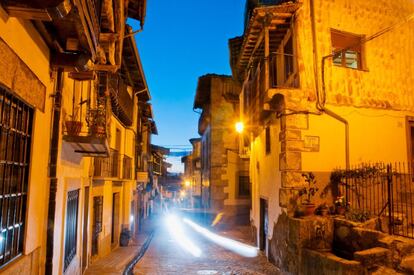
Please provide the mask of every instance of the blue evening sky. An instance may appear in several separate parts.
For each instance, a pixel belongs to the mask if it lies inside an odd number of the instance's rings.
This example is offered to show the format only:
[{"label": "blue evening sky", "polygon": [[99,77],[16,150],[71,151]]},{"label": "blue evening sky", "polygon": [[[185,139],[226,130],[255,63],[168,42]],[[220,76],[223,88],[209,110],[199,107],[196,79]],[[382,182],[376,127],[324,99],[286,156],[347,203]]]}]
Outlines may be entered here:
[{"label": "blue evening sky", "polygon": [[[197,132],[199,114],[192,111],[193,103],[198,77],[207,73],[226,74],[231,74],[229,60],[228,39],[242,34],[245,0],[147,0],[147,13],[144,27],[144,31],[135,35],[144,70],[151,95],[155,118],[158,129],[160,135],[153,137],[152,143],[163,146],[180,145],[192,146],[188,140],[199,136]],[[173,171],[182,171],[179,158],[169,158],[168,161],[173,163]],[[140,28],[137,21],[129,21],[134,30]]]}]

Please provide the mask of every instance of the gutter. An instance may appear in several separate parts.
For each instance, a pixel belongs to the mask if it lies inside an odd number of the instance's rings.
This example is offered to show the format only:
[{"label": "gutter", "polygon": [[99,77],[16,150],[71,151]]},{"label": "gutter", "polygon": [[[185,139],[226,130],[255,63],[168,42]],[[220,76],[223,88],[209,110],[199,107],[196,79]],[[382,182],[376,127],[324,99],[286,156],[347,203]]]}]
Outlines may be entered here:
[{"label": "gutter", "polygon": [[49,189],[48,212],[47,231],[46,250],[45,275],[53,274],[53,265],[54,243],[54,227],[55,219],[56,201],[57,181],[58,183],[57,174],[57,164],[59,144],[60,123],[61,111],[61,106],[63,83],[63,69],[59,68],[57,72],[56,89],[54,96],[53,113],[52,117],[51,144],[49,155],[49,182],[50,180]]},{"label": "gutter", "polygon": [[345,158],[346,170],[350,169],[350,157],[349,134],[349,122],[343,117],[329,109],[325,107],[325,94],[326,96],[325,88],[324,73],[325,59],[332,57],[332,54],[322,57],[322,77],[323,81],[322,86],[322,103],[320,100],[319,77],[317,64],[318,64],[317,44],[316,39],[316,28],[315,19],[314,4],[314,0],[310,0],[310,11],[312,30],[313,51],[314,65],[315,86],[317,95],[316,108],[320,111],[326,114],[340,122],[344,124],[345,128]]}]

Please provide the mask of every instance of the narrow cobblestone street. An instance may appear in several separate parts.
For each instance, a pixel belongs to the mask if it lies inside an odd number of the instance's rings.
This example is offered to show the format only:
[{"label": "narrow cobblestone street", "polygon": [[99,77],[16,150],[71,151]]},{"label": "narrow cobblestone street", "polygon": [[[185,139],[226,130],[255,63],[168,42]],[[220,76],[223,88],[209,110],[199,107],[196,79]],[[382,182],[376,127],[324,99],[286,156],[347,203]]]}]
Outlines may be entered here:
[{"label": "narrow cobblestone street", "polygon": [[[276,267],[269,263],[263,254],[259,254],[259,256],[254,258],[247,258],[227,250],[211,242],[193,231],[189,227],[185,227],[186,236],[190,239],[201,249],[202,253],[200,257],[195,257],[183,249],[171,235],[167,229],[167,225],[160,220],[152,242],[144,256],[135,267],[134,272],[135,275],[167,274],[256,274],[280,274]],[[218,232],[221,236],[232,237],[236,240],[240,240],[240,230],[236,231]]]}]

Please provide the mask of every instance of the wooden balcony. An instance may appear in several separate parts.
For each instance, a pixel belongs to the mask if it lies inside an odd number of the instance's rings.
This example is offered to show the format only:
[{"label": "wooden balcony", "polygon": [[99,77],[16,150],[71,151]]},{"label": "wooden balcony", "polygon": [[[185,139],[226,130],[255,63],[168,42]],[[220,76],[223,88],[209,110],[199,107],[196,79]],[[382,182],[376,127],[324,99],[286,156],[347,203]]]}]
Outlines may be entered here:
[{"label": "wooden balcony", "polygon": [[[65,126],[64,130],[63,141],[71,145],[75,153],[78,153],[88,157],[100,157],[109,155],[109,150],[107,134],[107,109],[105,92],[107,89],[107,77],[106,73],[99,73],[99,80],[98,91],[94,91],[96,95],[94,102],[89,98],[78,103],[73,101],[73,109],[77,105],[79,116],[75,116],[75,120],[69,120],[65,121]],[[89,102],[88,105],[84,103]],[[84,81],[78,81],[81,83]]]},{"label": "wooden balcony", "polygon": [[[250,71],[249,77],[244,81],[243,88],[243,110],[244,116],[247,121],[248,125],[255,125],[257,126],[272,113],[277,112],[279,107],[275,105],[275,95],[291,95],[298,92],[300,87],[299,76],[295,66],[290,69],[287,64],[291,64],[296,63],[296,56],[289,54],[279,54],[273,53],[269,62],[263,60],[257,64],[257,66]],[[266,66],[270,67],[266,70]]]},{"label": "wooden balcony", "polygon": [[111,99],[112,113],[126,126],[132,126],[133,120],[133,98],[129,94],[127,90],[127,86],[121,78],[117,76],[113,76],[110,81],[110,95]]}]

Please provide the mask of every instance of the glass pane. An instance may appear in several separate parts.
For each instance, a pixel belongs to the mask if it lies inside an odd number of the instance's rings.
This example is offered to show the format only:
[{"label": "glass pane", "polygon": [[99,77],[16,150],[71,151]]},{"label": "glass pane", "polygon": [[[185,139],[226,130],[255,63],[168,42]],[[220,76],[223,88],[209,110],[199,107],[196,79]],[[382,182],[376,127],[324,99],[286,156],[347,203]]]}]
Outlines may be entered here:
[{"label": "glass pane", "polygon": [[358,56],[358,52],[350,50],[347,50],[345,54],[346,67],[350,68],[354,68],[355,69],[359,68]]},{"label": "glass pane", "polygon": [[339,54],[334,55],[333,60],[333,64],[337,66],[342,66],[342,52],[337,53]]}]

